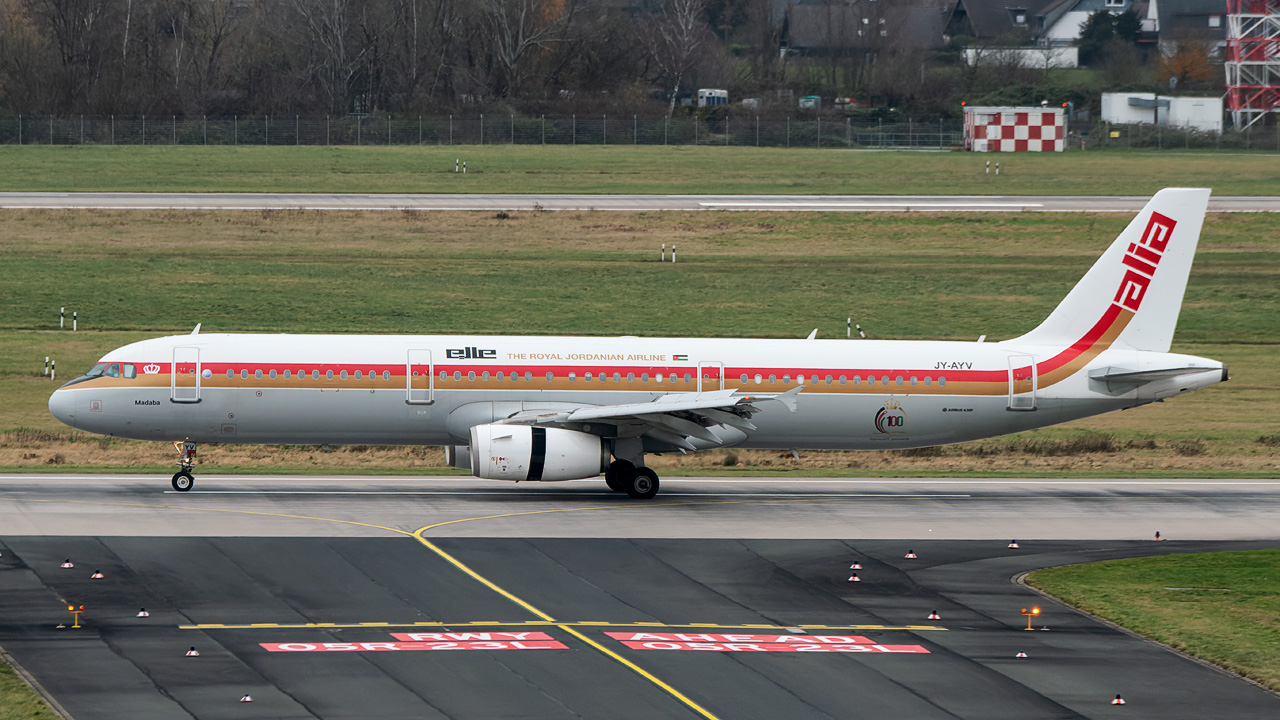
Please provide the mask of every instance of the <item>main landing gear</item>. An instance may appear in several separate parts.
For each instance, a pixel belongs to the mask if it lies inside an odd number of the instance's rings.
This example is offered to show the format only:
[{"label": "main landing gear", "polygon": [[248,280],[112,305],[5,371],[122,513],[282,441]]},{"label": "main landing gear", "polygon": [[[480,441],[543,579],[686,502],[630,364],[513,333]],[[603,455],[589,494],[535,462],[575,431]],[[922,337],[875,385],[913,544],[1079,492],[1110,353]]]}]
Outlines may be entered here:
[{"label": "main landing gear", "polygon": [[637,499],[651,499],[656,495],[659,489],[659,478],[654,471],[646,467],[636,467],[633,463],[623,460],[615,460],[608,467],[605,473],[606,483],[610,489],[619,492],[625,492],[631,497]]},{"label": "main landing gear", "polygon": [[179,442],[175,441],[174,445],[180,454],[180,460],[176,463],[180,466],[181,470],[172,476],[172,486],[176,491],[183,492],[189,491],[195,482],[191,471],[194,463],[197,450],[197,446],[195,442],[187,440]]}]

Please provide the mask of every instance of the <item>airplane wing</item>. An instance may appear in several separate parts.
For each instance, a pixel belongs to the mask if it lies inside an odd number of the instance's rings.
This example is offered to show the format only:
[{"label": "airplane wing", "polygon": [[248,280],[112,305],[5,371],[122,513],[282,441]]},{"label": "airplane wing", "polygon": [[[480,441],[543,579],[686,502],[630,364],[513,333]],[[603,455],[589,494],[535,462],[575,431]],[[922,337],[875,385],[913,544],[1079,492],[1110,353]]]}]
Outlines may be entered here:
[{"label": "airplane wing", "polygon": [[780,394],[757,394],[739,393],[733,389],[698,393],[673,393],[660,396],[649,402],[585,407],[555,411],[529,411],[504,419],[500,423],[558,427],[579,426],[586,423],[600,423],[617,426],[619,437],[647,437],[681,452],[706,449],[739,442],[756,429],[750,418],[761,411],[760,405],[767,402],[780,403],[790,411],[795,412],[796,398],[802,386]]}]

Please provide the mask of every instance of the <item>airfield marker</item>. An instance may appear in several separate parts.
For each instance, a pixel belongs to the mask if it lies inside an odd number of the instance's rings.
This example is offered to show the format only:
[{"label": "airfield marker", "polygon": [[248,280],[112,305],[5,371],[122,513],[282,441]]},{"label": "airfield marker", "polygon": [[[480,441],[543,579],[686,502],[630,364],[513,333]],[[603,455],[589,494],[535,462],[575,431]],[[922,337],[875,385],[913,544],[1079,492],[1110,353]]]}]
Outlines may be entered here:
[{"label": "airfield marker", "polygon": [[60,307],[60,318],[59,325],[60,329],[64,329],[65,317],[65,307]]},{"label": "airfield marker", "polygon": [[77,330],[78,314],[76,311],[73,311],[73,332]]},{"label": "airfield marker", "polygon": [[1110,704],[1113,705],[1125,705],[1126,701],[1122,697],[1120,694],[1117,694]]},{"label": "airfield marker", "polygon": [[196,650],[195,646],[191,646],[185,654],[186,657],[199,657],[200,655],[199,651]]}]

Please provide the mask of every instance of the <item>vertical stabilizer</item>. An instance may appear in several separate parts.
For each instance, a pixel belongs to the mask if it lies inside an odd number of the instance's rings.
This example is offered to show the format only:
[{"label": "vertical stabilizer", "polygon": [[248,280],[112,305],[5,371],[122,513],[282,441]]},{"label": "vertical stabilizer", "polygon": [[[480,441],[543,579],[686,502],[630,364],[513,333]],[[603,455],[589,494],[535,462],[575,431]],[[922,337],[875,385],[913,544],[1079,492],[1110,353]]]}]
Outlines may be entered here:
[{"label": "vertical stabilizer", "polygon": [[1118,343],[1137,350],[1169,352],[1210,194],[1210,189],[1167,188],[1158,192],[1131,222],[1054,311],[1040,326],[1011,343],[1053,346],[1073,346]]}]

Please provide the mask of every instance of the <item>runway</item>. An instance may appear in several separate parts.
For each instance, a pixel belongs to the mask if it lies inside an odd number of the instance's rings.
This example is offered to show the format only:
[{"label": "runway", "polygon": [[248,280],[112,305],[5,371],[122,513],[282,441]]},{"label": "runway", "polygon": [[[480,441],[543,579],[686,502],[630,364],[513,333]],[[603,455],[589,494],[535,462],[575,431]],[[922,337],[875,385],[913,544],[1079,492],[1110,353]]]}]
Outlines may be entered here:
[{"label": "runway", "polygon": [[[1023,196],[793,195],[621,195],[501,194],[161,193],[98,193],[4,192],[0,194],[0,209],[81,209],[292,210],[460,210],[491,211],[506,210],[695,211],[716,210],[822,212],[1138,212],[1150,196]],[[1212,196],[1208,212],[1280,212],[1280,197]]]},{"label": "runway", "polygon": [[[1074,718],[1275,717],[1280,710],[1276,695],[1078,614],[1012,581],[1019,573],[1044,566],[1140,555],[1279,546],[1280,480],[1160,480],[664,478],[663,493],[652,502],[635,502],[591,482],[515,485],[464,478],[197,476],[196,491],[174,494],[160,475],[3,475],[0,486],[0,645],[74,718],[421,718]],[[1021,607],[1042,606],[1036,632],[1026,632]],[[86,605],[81,628],[71,629],[67,604]],[[848,582],[855,560],[861,582]]]}]

